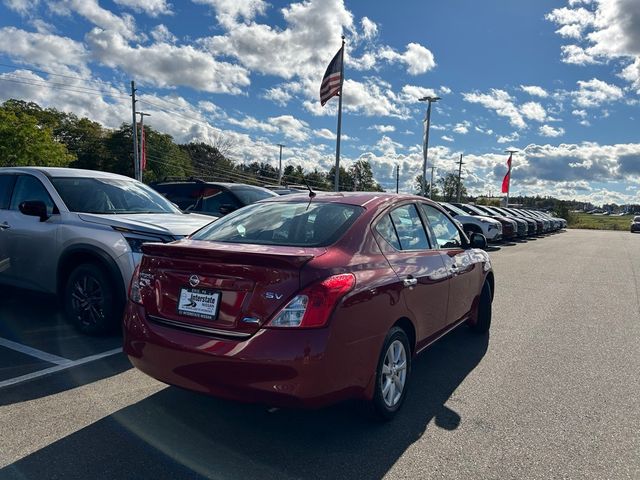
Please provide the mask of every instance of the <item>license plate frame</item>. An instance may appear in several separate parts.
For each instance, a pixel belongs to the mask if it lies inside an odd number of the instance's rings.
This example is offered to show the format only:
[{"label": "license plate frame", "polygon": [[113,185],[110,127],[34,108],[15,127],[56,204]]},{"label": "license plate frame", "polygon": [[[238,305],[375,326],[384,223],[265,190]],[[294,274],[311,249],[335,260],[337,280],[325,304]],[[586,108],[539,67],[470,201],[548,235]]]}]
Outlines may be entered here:
[{"label": "license plate frame", "polygon": [[[222,293],[218,290],[207,289],[185,286],[180,288],[176,306],[178,315],[186,316],[203,320],[216,321],[218,317]],[[213,306],[205,305],[208,303],[213,303]],[[194,295],[200,296],[194,299]],[[208,299],[214,300],[213,302],[206,300]],[[188,307],[185,311],[184,307]],[[189,302],[193,304],[186,303]]]}]

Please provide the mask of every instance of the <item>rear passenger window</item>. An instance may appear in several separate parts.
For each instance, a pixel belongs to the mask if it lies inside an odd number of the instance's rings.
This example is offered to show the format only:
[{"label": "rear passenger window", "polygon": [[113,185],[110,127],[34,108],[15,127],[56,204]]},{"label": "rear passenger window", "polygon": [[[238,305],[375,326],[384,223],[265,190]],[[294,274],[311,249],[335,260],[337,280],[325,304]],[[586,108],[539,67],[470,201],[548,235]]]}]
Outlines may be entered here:
[{"label": "rear passenger window", "polygon": [[0,208],[5,210],[9,208],[11,193],[15,177],[14,175],[0,175]]},{"label": "rear passenger window", "polygon": [[401,250],[417,250],[430,248],[426,235],[425,230],[415,205],[409,204],[394,209],[390,214],[391,219],[397,233],[400,244]]},{"label": "rear passenger window", "polygon": [[376,224],[375,229],[383,238],[386,241],[397,250],[401,249],[397,234],[390,218],[387,214]]}]

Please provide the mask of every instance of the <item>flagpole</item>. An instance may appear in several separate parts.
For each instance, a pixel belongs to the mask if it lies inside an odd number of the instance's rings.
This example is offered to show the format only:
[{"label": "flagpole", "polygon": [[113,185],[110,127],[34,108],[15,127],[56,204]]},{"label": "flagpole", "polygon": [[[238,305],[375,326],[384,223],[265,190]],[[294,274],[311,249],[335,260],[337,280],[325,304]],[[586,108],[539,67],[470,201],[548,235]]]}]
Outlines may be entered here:
[{"label": "flagpole", "polygon": [[339,167],[340,161],[340,150],[341,134],[342,112],[343,85],[344,79],[344,55],[345,37],[346,36],[342,35],[342,54],[340,84],[340,88],[338,112],[337,131],[336,152],[335,175],[334,185],[334,189],[337,193],[340,189],[339,181],[340,175]]}]

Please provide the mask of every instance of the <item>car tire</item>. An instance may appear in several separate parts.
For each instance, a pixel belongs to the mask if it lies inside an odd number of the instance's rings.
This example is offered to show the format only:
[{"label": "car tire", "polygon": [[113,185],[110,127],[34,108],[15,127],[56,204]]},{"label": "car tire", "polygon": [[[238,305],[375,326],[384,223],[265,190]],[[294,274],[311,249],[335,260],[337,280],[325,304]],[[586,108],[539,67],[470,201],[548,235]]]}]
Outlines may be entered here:
[{"label": "car tire", "polygon": [[67,280],[64,293],[64,305],[67,318],[81,333],[91,335],[100,335],[112,331],[116,326],[121,313],[120,302],[115,293],[114,283],[105,270],[96,264],[90,263],[83,263],[74,268]]},{"label": "car tire", "polygon": [[492,314],[492,294],[489,282],[485,282],[482,289],[476,315],[476,321],[470,324],[471,329],[478,334],[482,334],[486,333],[490,330]]},{"label": "car tire", "polygon": [[[406,397],[411,371],[411,350],[408,338],[404,330],[398,327],[393,327],[386,336],[377,366],[374,396],[372,402],[374,411],[379,420],[389,421],[398,413]],[[400,383],[402,387],[400,393],[396,391]]]}]

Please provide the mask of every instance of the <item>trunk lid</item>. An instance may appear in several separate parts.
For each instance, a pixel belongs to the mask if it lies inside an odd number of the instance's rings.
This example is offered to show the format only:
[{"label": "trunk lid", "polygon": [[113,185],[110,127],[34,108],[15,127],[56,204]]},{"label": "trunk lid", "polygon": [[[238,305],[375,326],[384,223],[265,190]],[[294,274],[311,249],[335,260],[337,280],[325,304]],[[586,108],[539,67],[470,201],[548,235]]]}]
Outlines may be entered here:
[{"label": "trunk lid", "polygon": [[[327,249],[256,245],[182,240],[168,244],[146,244],[142,247],[144,254],[140,271],[142,300],[149,320],[198,331],[240,336],[253,334],[263,325],[300,290],[300,271],[309,260],[324,253]],[[201,310],[193,311],[190,306],[192,300],[208,302],[206,315],[200,315]]]}]

